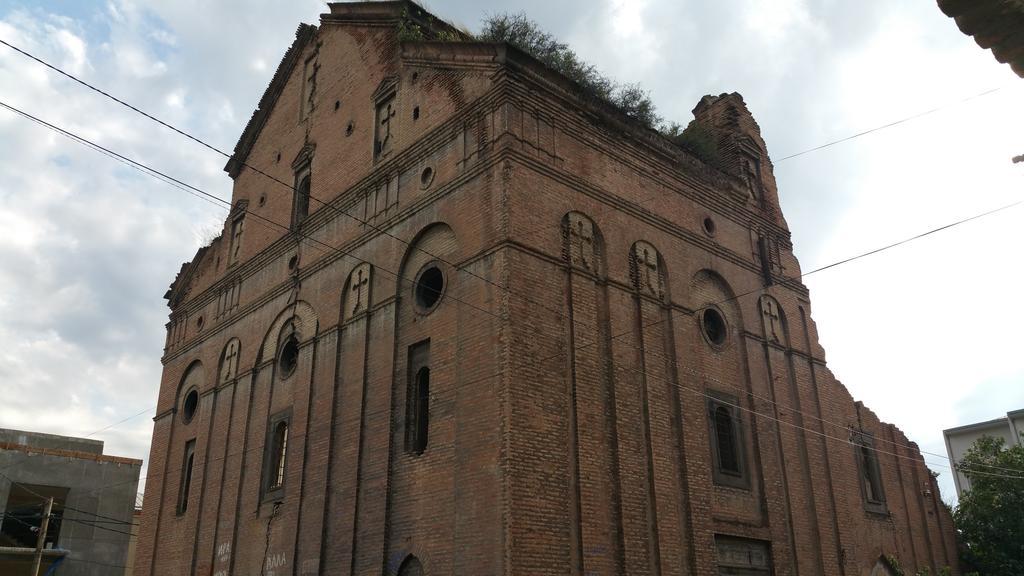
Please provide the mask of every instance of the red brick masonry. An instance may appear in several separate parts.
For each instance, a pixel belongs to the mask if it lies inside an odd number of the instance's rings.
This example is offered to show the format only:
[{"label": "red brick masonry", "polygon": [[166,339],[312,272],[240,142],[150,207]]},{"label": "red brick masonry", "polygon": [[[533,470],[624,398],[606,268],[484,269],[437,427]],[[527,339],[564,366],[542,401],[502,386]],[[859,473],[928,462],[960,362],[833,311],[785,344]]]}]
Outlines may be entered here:
[{"label": "red brick masonry", "polygon": [[[698,156],[579,92],[578,87],[511,46],[452,40],[459,33],[410,2],[332,4],[317,27],[302,25],[229,162],[235,208],[221,235],[183,267],[168,294],[171,311],[136,566],[137,574],[330,575],[758,574],[863,576],[893,573],[890,558],[909,570],[955,568],[956,548],[950,516],[915,444],[854,399],[827,369],[760,130],[738,93],[704,97],[695,109],[694,127],[714,143]],[[431,307],[413,287],[435,266],[443,274],[442,297]],[[282,482],[277,486],[281,440],[272,433],[281,422],[288,427]],[[308,174],[312,198],[305,219],[295,191]],[[425,449],[418,451],[419,422],[428,423]]]}]

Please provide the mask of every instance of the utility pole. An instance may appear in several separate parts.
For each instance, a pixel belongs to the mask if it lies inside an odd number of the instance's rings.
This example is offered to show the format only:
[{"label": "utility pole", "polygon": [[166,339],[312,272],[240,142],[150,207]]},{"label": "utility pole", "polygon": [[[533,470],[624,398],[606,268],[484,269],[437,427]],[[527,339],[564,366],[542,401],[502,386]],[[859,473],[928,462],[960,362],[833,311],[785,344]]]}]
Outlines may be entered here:
[{"label": "utility pole", "polygon": [[43,549],[47,532],[48,526],[53,504],[53,497],[49,497],[45,507],[38,535],[32,571],[32,576],[39,576]]}]

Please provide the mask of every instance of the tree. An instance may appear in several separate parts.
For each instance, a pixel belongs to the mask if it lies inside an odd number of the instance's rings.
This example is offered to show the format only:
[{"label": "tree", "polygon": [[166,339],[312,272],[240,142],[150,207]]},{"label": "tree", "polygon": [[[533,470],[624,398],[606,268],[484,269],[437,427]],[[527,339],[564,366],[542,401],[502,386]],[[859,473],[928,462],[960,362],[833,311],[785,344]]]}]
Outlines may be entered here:
[{"label": "tree", "polygon": [[954,517],[963,544],[962,559],[966,566],[988,576],[1018,576],[1024,573],[1024,446],[1018,445],[1005,449],[1003,439],[982,436],[968,451],[957,467],[969,480],[970,488],[961,495]]}]

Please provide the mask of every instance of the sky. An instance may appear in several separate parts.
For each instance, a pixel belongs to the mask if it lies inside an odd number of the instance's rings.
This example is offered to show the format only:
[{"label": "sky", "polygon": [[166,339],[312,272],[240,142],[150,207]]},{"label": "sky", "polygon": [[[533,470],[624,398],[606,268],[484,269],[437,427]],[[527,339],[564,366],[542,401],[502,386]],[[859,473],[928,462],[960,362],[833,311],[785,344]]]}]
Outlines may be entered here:
[{"label": "sky", "polygon": [[[1023,199],[1024,165],[1010,160],[1024,151],[1024,81],[978,46],[929,0],[521,0],[432,0],[425,5],[438,16],[477,32],[485,15],[523,11],[607,75],[623,82],[637,82],[649,91],[662,116],[685,125],[704,94],[740,91],[760,125],[774,163],[782,207],[804,272]],[[225,210],[173,188],[0,108],[0,426],[103,439],[108,454],[147,459],[169,309],[162,297],[180,266],[221,229]],[[1018,297],[1023,283],[1024,206],[1018,206],[804,278],[829,367],[844,384],[884,420],[895,423],[927,453],[945,454],[941,430],[1024,408],[1024,308]],[[317,1],[0,1],[0,37],[225,150],[231,150],[301,21],[314,24],[327,6]],[[229,200],[232,180],[223,172],[224,158],[165,129],[0,45],[0,100]],[[926,454],[947,502],[956,499],[946,460]],[[786,156],[931,110],[923,116],[797,157]]]}]

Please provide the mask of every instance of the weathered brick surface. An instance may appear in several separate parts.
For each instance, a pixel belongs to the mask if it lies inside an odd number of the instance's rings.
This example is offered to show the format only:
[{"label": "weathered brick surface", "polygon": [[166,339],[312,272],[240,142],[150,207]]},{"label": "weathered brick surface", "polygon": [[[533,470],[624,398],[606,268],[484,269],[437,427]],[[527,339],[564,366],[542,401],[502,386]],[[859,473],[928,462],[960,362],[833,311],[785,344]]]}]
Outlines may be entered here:
[{"label": "weathered brick surface", "polygon": [[[766,542],[774,574],[866,576],[883,556],[897,557],[905,567],[938,569],[956,562],[951,522],[916,445],[857,402],[826,368],[779,204],[769,158],[755,123],[738,94],[702,99],[695,121],[716,137],[720,157],[708,164],[612,111],[579,97],[573,86],[511,47],[475,43],[399,42],[396,31],[405,11],[429,32],[431,24],[412,3],[335,4],[317,28],[303,27],[239,147],[240,161],[231,164],[235,203],[247,202],[240,262],[229,263],[230,228],[183,269],[169,294],[172,310],[137,563],[142,574],[394,574],[411,553],[429,574],[716,574],[716,535]],[[715,484],[708,399],[716,394],[735,398],[746,481],[740,488]],[[422,455],[406,451],[410,347],[430,338],[429,443]],[[851,432],[855,429],[874,436],[886,499],[884,514],[866,510]],[[276,499],[263,496],[269,420],[290,413],[285,487]],[[286,232],[292,209],[293,160],[312,154],[310,215],[296,233]],[[415,308],[412,282],[429,261],[445,270],[447,288],[439,306],[427,314]],[[376,100],[394,89],[390,147],[375,159]],[[700,330],[700,311],[713,304],[729,325],[725,344],[712,347]],[[277,353],[289,321],[301,342],[295,374],[283,375]],[[188,511],[177,514],[185,442],[197,440]],[[241,342],[237,374],[221,379],[224,348],[232,337]],[[184,393],[194,384],[202,394],[197,416],[186,425],[179,410]],[[762,295],[774,297],[776,319],[763,314]],[[366,291],[353,271],[369,262]]]}]

